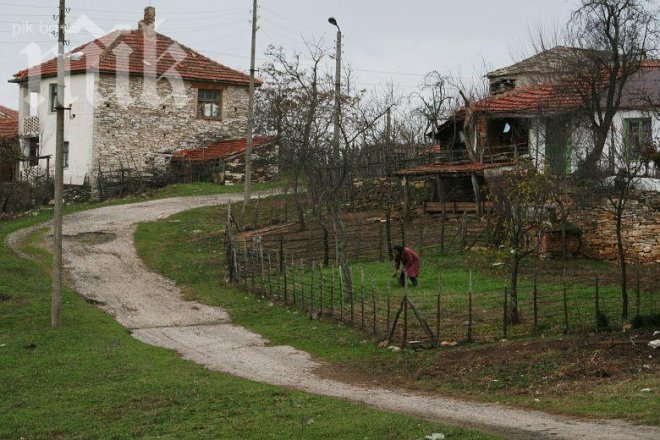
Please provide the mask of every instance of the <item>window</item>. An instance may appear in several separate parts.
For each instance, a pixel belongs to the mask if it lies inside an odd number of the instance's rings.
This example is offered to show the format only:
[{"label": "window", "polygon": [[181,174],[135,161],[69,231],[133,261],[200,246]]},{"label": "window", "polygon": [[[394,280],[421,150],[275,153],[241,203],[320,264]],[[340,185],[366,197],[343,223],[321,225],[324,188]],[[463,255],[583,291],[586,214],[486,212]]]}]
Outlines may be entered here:
[{"label": "window", "polygon": [[65,141],[63,145],[63,168],[66,169],[69,167],[69,142]]},{"label": "window", "polygon": [[57,84],[51,84],[49,85],[50,93],[49,92],[50,100],[50,112],[52,113],[56,112],[57,108]]},{"label": "window", "polygon": [[198,118],[213,119],[221,119],[221,103],[222,99],[220,90],[209,90],[199,89],[198,93],[197,112]]},{"label": "window", "polygon": [[624,119],[625,135],[624,143],[625,149],[625,155],[628,160],[638,160],[642,155],[647,147],[651,144],[652,138],[651,118],[639,118],[635,119]]}]

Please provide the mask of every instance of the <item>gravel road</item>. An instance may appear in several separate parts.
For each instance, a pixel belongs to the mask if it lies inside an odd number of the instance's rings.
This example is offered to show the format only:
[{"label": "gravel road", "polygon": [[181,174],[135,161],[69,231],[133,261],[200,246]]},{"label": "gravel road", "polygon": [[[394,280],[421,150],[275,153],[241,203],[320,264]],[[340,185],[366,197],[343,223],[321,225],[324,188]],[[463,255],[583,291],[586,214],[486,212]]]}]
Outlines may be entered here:
[{"label": "gravel road", "polygon": [[[307,353],[288,346],[270,346],[262,336],[234,324],[225,310],[183,300],[177,287],[172,281],[147,269],[138,256],[134,247],[133,236],[138,223],[155,221],[189,209],[241,200],[241,195],[223,195],[158,200],[135,204],[100,208],[66,216],[64,224],[64,255],[68,274],[79,294],[109,313],[139,340],[149,344],[174,350],[181,356],[209,368],[256,381],[289,387],[313,393],[359,402],[379,409],[404,413],[443,423],[477,429],[515,439],[614,439],[621,440],[660,439],[660,428],[634,425],[618,420],[591,421],[513,408],[502,405],[475,403],[440,397],[358,386],[318,377],[314,372],[320,364]],[[16,251],[24,239],[35,227],[12,234],[6,242]]]}]

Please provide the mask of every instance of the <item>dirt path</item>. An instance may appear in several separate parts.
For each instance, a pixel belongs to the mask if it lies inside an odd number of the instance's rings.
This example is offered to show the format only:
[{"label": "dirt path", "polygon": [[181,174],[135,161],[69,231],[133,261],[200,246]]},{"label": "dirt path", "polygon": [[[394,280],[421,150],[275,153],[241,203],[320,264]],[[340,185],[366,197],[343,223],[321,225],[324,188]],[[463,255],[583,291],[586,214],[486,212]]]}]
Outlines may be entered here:
[{"label": "dirt path", "polygon": [[[586,421],[534,411],[527,411],[494,404],[469,403],[453,399],[392,391],[380,388],[365,388],[319,377],[313,372],[319,365],[309,354],[287,346],[269,346],[263,337],[242,327],[231,324],[229,315],[222,309],[182,300],[178,289],[173,282],[148,270],[138,257],[133,244],[133,236],[138,223],[158,220],[188,209],[240,200],[240,194],[159,200],[136,204],[101,208],[67,216],[64,228],[64,256],[69,274],[78,292],[112,315],[121,324],[131,330],[134,337],[146,343],[175,350],[183,357],[213,369],[256,381],[295,388],[313,393],[355,401],[381,409],[409,414],[437,422],[479,429],[511,438],[530,439],[560,438],[565,439],[660,439],[660,428],[633,425],[620,421]],[[10,246],[16,249],[33,228],[12,234],[7,241]]]}]

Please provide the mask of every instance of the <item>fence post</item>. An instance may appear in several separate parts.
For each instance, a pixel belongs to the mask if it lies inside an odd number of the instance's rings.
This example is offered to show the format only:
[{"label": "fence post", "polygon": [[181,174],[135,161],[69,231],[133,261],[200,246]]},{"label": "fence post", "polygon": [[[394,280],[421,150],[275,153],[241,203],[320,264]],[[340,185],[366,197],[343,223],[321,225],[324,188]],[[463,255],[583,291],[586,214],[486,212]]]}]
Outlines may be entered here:
[{"label": "fence post", "polygon": [[304,260],[302,257],[300,260],[300,266],[301,274],[300,272],[301,284],[301,295],[300,308],[301,312],[304,311],[305,301],[305,282],[304,277],[305,279],[304,264]]},{"label": "fence post", "polygon": [[386,319],[387,329],[388,333],[390,331],[391,319],[391,280],[388,280],[387,289],[387,296],[386,300],[387,304]]},{"label": "fence post", "polygon": [[296,256],[292,255],[291,273],[292,281],[292,296],[294,311],[297,306],[296,289],[296,274],[297,266],[295,262],[295,257]]},{"label": "fence post", "polygon": [[344,317],[343,316],[344,309],[343,298],[343,271],[341,266],[339,266],[339,294],[340,316],[340,320],[343,322]]},{"label": "fence post", "polygon": [[[284,290],[283,295],[284,293],[284,304],[288,306],[288,281],[287,268],[288,264],[286,258],[286,254],[283,254],[284,260],[282,269],[283,269],[282,275],[283,273]],[[282,264],[282,259],[280,263]]]},{"label": "fence post", "polygon": [[310,304],[309,308],[310,318],[313,318],[314,302],[314,271],[315,265],[313,259],[311,263],[310,282]]},{"label": "fence post", "polygon": [[361,327],[363,331],[365,328],[365,310],[364,312],[365,302],[364,298],[365,294],[365,283],[364,272],[365,271],[361,270]]},{"label": "fence post", "polygon": [[566,334],[570,333],[569,332],[568,307],[567,294],[565,274],[565,270],[563,271],[562,280],[563,299],[564,319],[564,333]]},{"label": "fence post", "polygon": [[441,272],[438,275],[438,288],[437,292],[436,313],[436,346],[440,346],[440,327],[441,305],[441,295],[442,285]]},{"label": "fence post", "polygon": [[280,235],[279,244],[279,254],[280,274],[284,273],[286,263],[285,259],[284,246],[284,239],[283,235]]},{"label": "fence post", "polygon": [[261,241],[259,243],[260,272],[260,285],[261,299],[265,299],[264,274],[264,268],[263,247]]},{"label": "fence post", "polygon": [[601,326],[600,324],[601,322],[601,316],[599,302],[599,278],[596,274],[595,281],[595,325],[597,330],[600,330]]},{"label": "fence post", "polygon": [[336,266],[332,266],[332,282],[330,294],[330,314],[333,319],[334,317],[334,298],[336,279]]},{"label": "fence post", "polygon": [[404,326],[403,330],[402,351],[407,347],[408,337],[408,305],[407,282],[407,276],[404,279],[404,289],[403,310],[403,314]]},{"label": "fence post", "polygon": [[473,327],[472,304],[472,269],[469,272],[469,278],[468,301],[468,329],[467,342],[473,342]]},{"label": "fence post", "polygon": [[537,278],[537,274],[535,273],[533,281],[533,308],[534,330],[538,332],[538,295]]},{"label": "fence post", "polygon": [[462,217],[461,226],[461,250],[464,251],[466,246],[466,242],[467,224],[466,212],[465,210]]},{"label": "fence post", "polygon": [[636,315],[637,317],[641,316],[641,311],[640,290],[640,272],[639,261],[637,261],[636,270],[636,290],[635,288],[636,296]]},{"label": "fence post", "polygon": [[372,329],[373,335],[377,335],[377,313],[376,306],[375,285],[373,280],[372,280],[371,284],[372,290],[371,288],[372,296],[372,308],[373,314],[372,318],[373,320],[373,324]]},{"label": "fence post", "polygon": [[323,317],[323,267],[324,267],[322,263],[319,263],[319,303],[320,312],[319,317]]},{"label": "fence post", "polygon": [[269,297],[272,301],[273,297],[272,281],[271,276],[272,269],[271,260],[271,256],[269,252],[268,255],[268,279],[269,293]]},{"label": "fence post", "polygon": [[504,289],[503,310],[503,333],[505,340],[508,336],[508,289],[506,286]]},{"label": "fence post", "polygon": [[389,207],[386,213],[386,222],[385,227],[386,237],[386,241],[388,253],[388,257],[390,261],[393,259],[393,248],[392,244],[391,225],[391,211]]},{"label": "fence post", "polygon": [[[350,320],[352,327],[354,324],[354,298],[356,289],[354,287],[351,292],[346,292],[349,294],[350,304]],[[353,280],[353,286],[354,284],[354,279],[351,275],[351,279]],[[350,267],[348,270],[351,271]]]},{"label": "fence post", "polygon": [[405,224],[403,216],[400,220],[401,239],[402,239],[401,243],[405,248],[406,244],[405,225]]}]

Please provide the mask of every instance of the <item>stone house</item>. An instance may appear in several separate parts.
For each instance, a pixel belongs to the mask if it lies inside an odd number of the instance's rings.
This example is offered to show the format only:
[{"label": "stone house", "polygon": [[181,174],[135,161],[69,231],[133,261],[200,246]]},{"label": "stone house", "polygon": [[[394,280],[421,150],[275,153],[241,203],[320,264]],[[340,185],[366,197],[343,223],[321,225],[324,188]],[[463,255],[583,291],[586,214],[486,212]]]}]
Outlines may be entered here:
[{"label": "stone house", "polygon": [[[211,142],[244,136],[247,122],[249,76],[225,66],[155,31],[155,8],[147,7],[143,18],[135,30],[118,30],[79,47],[67,54],[64,104],[67,109],[65,120],[64,173],[65,185],[92,185],[100,172],[105,176],[127,170],[145,175],[167,170],[172,156],[178,151],[205,146]],[[56,58],[39,65],[19,72],[9,81],[19,84],[19,131],[24,155],[35,160],[23,163],[22,167],[34,166],[37,158],[55,154]],[[40,168],[47,165],[40,161]]]},{"label": "stone house", "polygon": [[[218,183],[230,185],[244,182],[245,164],[246,138],[230,140],[214,142],[204,147],[180,151],[174,154],[171,163],[172,172],[178,181],[212,181]],[[253,141],[252,170],[252,181],[260,183],[274,181],[279,174],[279,148],[274,137],[255,137]]]}]

